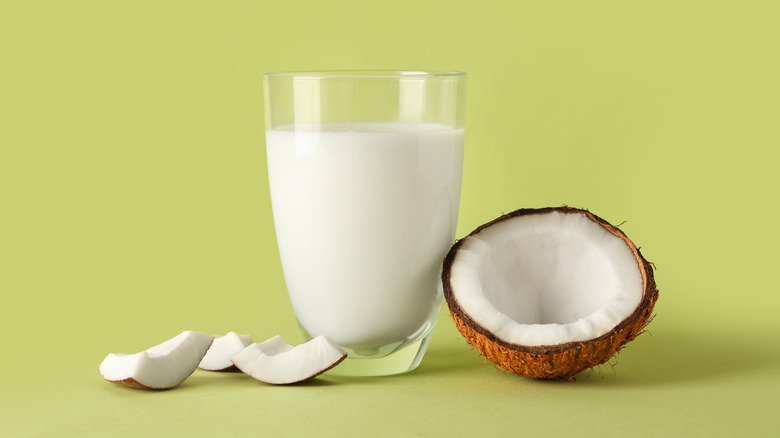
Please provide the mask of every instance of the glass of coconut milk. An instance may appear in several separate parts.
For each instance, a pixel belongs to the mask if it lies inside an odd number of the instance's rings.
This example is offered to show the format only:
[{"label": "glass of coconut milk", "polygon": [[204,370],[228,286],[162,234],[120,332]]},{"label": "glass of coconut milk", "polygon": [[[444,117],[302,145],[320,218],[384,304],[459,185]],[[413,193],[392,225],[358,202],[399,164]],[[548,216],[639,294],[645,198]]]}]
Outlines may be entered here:
[{"label": "glass of coconut milk", "polygon": [[349,357],[330,374],[361,376],[398,374],[417,368],[425,351],[442,303],[440,274],[443,257],[454,240],[460,196],[464,142],[465,74],[460,72],[382,71],[269,73],[264,75],[265,115],[267,158],[274,223],[285,281],[293,310],[306,339],[326,334],[348,350]]}]

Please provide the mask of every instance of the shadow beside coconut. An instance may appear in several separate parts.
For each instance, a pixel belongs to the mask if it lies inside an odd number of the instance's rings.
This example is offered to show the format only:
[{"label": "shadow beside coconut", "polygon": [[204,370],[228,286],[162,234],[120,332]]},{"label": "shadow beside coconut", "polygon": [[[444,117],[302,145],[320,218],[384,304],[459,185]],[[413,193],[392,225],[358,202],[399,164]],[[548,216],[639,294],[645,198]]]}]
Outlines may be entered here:
[{"label": "shadow beside coconut", "polygon": [[768,350],[763,338],[755,334],[733,333],[700,332],[677,330],[653,331],[651,325],[650,332],[641,335],[607,363],[578,375],[576,384],[586,385],[590,388],[601,386],[608,388],[642,385],[659,386],[670,384],[677,385],[712,380],[720,380],[732,376],[780,366],[780,356]]}]

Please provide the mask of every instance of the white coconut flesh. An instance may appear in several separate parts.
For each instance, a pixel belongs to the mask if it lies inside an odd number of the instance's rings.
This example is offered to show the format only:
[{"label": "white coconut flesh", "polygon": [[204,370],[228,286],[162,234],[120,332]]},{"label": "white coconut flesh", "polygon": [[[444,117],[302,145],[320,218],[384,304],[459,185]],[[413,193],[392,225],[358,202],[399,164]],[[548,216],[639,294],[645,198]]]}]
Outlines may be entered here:
[{"label": "white coconut flesh", "polygon": [[266,341],[250,345],[232,358],[233,363],[243,372],[260,381],[273,384],[287,384],[299,382],[316,376],[331,368],[341,362],[347,355],[346,351],[330,338],[326,336],[319,336],[303,344],[296,346],[289,345],[278,335]]},{"label": "white coconut flesh", "polygon": [[453,295],[464,312],[479,325],[505,342],[528,346],[552,345],[594,339],[609,332],[637,308],[643,295],[643,279],[636,256],[626,242],[583,214],[568,214],[554,211],[545,213],[522,215],[495,223],[464,239],[451,267],[451,280]]},{"label": "white coconut flesh", "polygon": [[119,383],[131,379],[148,388],[157,389],[169,388],[178,385],[193,373],[209,348],[214,338],[211,334],[195,331],[185,331],[175,337],[139,353],[131,354],[109,354],[100,365],[99,370],[102,377],[106,380]]},{"label": "white coconut flesh", "polygon": [[208,351],[199,364],[199,368],[211,371],[220,371],[234,368],[234,365],[230,358],[254,342],[249,334],[239,334],[232,331],[223,336],[217,336]]}]

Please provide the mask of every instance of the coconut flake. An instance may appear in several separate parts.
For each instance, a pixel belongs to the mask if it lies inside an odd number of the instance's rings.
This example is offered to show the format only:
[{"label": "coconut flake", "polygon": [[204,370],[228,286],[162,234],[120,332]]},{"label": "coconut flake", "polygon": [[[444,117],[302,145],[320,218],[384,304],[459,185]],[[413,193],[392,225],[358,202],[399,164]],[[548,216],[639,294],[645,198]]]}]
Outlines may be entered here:
[{"label": "coconut flake", "polygon": [[266,341],[250,345],[232,358],[233,363],[243,372],[260,381],[272,384],[288,384],[295,383],[315,377],[340,363],[347,355],[346,351],[327,336],[319,336],[303,344],[294,347],[288,344],[278,335]]},{"label": "coconut flake", "polygon": [[208,351],[199,364],[199,368],[210,371],[227,371],[236,369],[230,358],[254,342],[249,334],[239,334],[232,331],[223,336],[217,336]]},{"label": "coconut flake", "polygon": [[192,331],[185,331],[175,337],[142,352],[131,354],[109,354],[100,365],[99,370],[102,377],[107,380],[119,384],[141,388],[156,389],[170,388],[179,384],[193,373],[213,341],[213,336],[202,332]]}]

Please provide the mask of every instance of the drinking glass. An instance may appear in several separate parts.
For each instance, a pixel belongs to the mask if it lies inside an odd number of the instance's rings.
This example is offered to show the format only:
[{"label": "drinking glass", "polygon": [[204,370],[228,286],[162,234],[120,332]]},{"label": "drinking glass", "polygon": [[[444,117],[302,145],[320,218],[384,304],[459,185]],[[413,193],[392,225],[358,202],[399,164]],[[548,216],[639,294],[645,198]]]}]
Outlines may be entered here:
[{"label": "drinking glass", "polygon": [[328,373],[339,375],[367,376],[398,374],[418,367],[430,339],[442,303],[441,274],[442,259],[454,240],[458,214],[464,145],[465,73],[452,71],[325,71],[263,74],[267,157],[274,225],[286,285],[291,305],[306,339],[327,334],[348,351],[348,358]]}]

